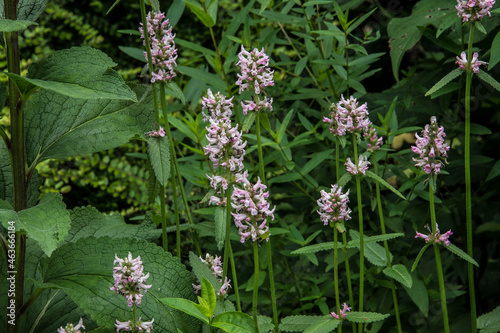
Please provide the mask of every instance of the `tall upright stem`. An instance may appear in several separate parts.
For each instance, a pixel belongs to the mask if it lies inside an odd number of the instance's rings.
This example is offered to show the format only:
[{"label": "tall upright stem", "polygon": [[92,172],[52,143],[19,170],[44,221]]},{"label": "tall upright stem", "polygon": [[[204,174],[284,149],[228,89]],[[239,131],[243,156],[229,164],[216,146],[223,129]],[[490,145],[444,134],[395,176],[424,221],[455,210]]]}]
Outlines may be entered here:
[{"label": "tall upright stem", "polygon": [[[271,237],[269,236],[266,244],[266,248],[268,263],[269,278],[270,284],[271,300],[273,312],[273,323],[275,326],[275,331],[278,331],[278,315],[276,298],[275,289],[273,268],[272,259],[272,252]],[[264,168],[263,154],[262,149],[261,139],[260,120],[260,110],[256,118],[256,129],[258,148],[260,175],[262,183],[265,184],[266,180]],[[268,224],[270,219],[267,219]]]},{"label": "tall upright stem", "polygon": [[[17,212],[27,208],[27,192],[25,151],[24,142],[24,122],[23,105],[17,88],[13,81],[9,78],[9,101],[11,125],[11,154],[12,158],[11,163],[13,177],[14,197],[14,207]],[[16,314],[15,325],[11,325],[7,322],[7,332],[15,332],[20,330],[21,322],[21,315],[19,311],[23,304],[24,280],[25,257],[26,245],[26,236],[16,232],[15,242],[15,260],[13,274],[15,274],[15,294],[9,300],[9,304],[14,300]],[[10,73],[20,74],[20,60],[18,38],[18,32],[4,33],[7,56],[7,66]],[[4,0],[5,19],[17,20],[17,1],[13,0]]]},{"label": "tall upright stem", "polygon": [[160,185],[160,194],[159,192],[160,200],[160,214],[162,229],[162,243],[164,251],[167,252],[168,250],[168,241],[166,227],[166,222],[165,201],[165,186]]},{"label": "tall upright stem", "polygon": [[[179,214],[177,189],[175,178],[174,165],[173,167],[172,158],[171,161],[171,180],[172,182],[173,200],[175,214],[176,226],[176,244],[177,254],[178,258],[181,258],[180,229],[180,218]],[[171,151],[171,155],[176,152]]]},{"label": "tall upright stem", "polygon": [[[466,197],[466,218],[467,240],[467,252],[470,257],[473,258],[473,247],[472,214],[471,191],[470,149],[470,104],[471,86],[472,72],[471,68],[472,54],[473,38],[475,25],[472,22],[469,37],[468,48],[467,52],[468,58],[468,66],[466,74],[465,105],[465,175]],[[468,262],[468,281],[470,301],[471,319],[471,332],[477,332],[477,318],[475,292],[474,277],[474,269],[472,264]]]},{"label": "tall upright stem", "polygon": [[[398,301],[394,280],[391,278],[391,287],[395,312],[398,331],[400,333],[402,332],[401,320],[400,319]],[[377,203],[379,216],[381,227],[382,235],[386,234],[385,224],[383,214],[380,191],[380,187],[378,182],[376,182],[376,189]],[[389,269],[392,265],[388,244],[387,240],[384,240],[384,246],[386,254]],[[373,154],[373,159],[372,163],[374,167],[375,174],[378,175],[378,163],[376,159],[375,154]]]},{"label": "tall upright stem", "polygon": [[[444,328],[445,333],[450,333],[447,307],[445,291],[444,280],[442,265],[439,248],[438,244],[434,243],[433,245],[434,247],[436,262],[440,292],[440,297],[442,309]],[[437,232],[437,225],[435,212],[434,201],[434,195],[433,190],[431,186],[429,186],[430,210],[432,228],[432,232],[435,236]],[[435,175],[431,173],[430,177],[435,177]]]},{"label": "tall upright stem", "polygon": [[[338,243],[337,245],[338,239],[338,231],[336,227],[336,226],[333,227],[334,231],[334,279],[335,289],[336,307],[337,315],[340,315],[340,304],[339,291],[338,270]],[[336,330],[340,333],[342,333],[341,323],[340,325],[339,323],[338,330]]]},{"label": "tall upright stem", "polygon": [[[359,172],[356,176],[357,199],[358,209],[359,230],[360,236],[360,260],[359,297],[359,311],[362,312],[363,311],[364,289],[364,235],[363,228],[364,230],[363,222],[362,203],[361,192],[360,177]],[[354,154],[355,162],[357,167],[359,163],[359,159],[357,145],[357,140],[356,133],[352,135]],[[358,329],[360,333],[362,332],[363,328],[363,324],[360,324]]]},{"label": "tall upright stem", "polygon": [[255,332],[258,333],[259,331],[258,327],[257,310],[258,297],[259,279],[259,263],[258,244],[256,240],[254,243],[253,241],[254,269],[254,283],[253,294],[252,307],[252,311],[255,327]]}]

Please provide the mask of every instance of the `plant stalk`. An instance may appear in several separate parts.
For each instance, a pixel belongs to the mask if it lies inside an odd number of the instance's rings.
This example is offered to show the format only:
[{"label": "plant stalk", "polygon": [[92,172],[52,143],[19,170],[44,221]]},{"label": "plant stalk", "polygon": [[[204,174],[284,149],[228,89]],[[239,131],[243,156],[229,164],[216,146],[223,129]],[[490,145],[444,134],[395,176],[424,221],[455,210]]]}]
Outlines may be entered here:
[{"label": "plant stalk", "polygon": [[[465,175],[466,197],[466,218],[467,240],[467,254],[473,259],[473,241],[472,218],[471,185],[470,145],[470,124],[471,120],[470,109],[471,85],[472,73],[471,65],[472,57],[472,49],[475,24],[471,24],[467,54],[468,58],[468,66],[466,74],[465,105]],[[470,301],[471,319],[471,332],[477,332],[477,316],[475,290],[474,277],[474,268],[472,264],[468,262],[468,281]]]},{"label": "plant stalk", "polygon": [[[337,315],[340,315],[340,302],[339,291],[338,270],[338,243],[337,245],[338,239],[338,231],[336,227],[337,226],[333,226],[334,232],[334,277],[335,289],[336,307]],[[340,333],[342,333],[342,329],[340,324],[337,331]]]},{"label": "plant stalk", "polygon": [[254,243],[253,241],[254,269],[254,285],[253,294],[252,307],[252,311],[255,327],[255,332],[258,333],[259,331],[258,327],[257,310],[258,297],[259,279],[259,261],[258,244],[256,240]]}]

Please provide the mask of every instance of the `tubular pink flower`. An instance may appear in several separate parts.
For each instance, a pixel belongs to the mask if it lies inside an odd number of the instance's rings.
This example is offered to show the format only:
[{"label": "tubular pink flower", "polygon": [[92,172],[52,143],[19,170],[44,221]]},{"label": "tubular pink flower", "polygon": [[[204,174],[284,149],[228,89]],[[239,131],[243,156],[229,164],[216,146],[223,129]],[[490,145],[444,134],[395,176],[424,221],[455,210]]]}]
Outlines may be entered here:
[{"label": "tubular pink flower", "polygon": [[331,312],[330,315],[334,318],[340,320],[344,319],[347,315],[347,312],[350,312],[352,308],[348,307],[346,303],[343,304],[343,309],[340,309],[340,312],[338,316],[335,312]]},{"label": "tubular pink flower", "polygon": [[154,128],[155,126],[155,130],[145,133],[145,136],[148,137],[164,137],[166,133],[164,129],[163,129],[160,125],[159,130],[156,130],[157,125],[155,123]]},{"label": "tubular pink flower", "polygon": [[[166,82],[170,81],[176,75],[174,67],[176,67],[177,50],[175,47],[174,34],[172,34],[172,27],[169,26],[169,20],[165,18],[165,14],[160,12],[157,13],[149,12],[146,19],[147,21],[147,28],[151,49],[151,53],[153,66],[151,82],[161,81]],[[141,38],[144,39],[144,31],[142,23],[139,29],[141,33]],[[147,58],[147,52],[144,52],[145,57]],[[145,41],[143,43],[145,46]]]},{"label": "tubular pink flower", "polygon": [[419,154],[419,158],[413,158],[416,167],[423,167],[425,172],[429,174],[433,172],[436,175],[440,173],[442,165],[441,159],[446,164],[447,151],[449,150],[449,146],[443,141],[446,135],[443,127],[438,126],[435,115],[431,119],[431,123],[426,125],[420,136],[416,134],[417,139],[415,143],[411,148],[414,153]]},{"label": "tubular pink flower", "polygon": [[317,201],[319,208],[318,213],[322,222],[326,225],[336,226],[340,232],[344,232],[343,223],[351,219],[350,214],[352,210],[348,207],[349,197],[348,199],[349,189],[346,193],[342,193],[342,188],[336,184],[331,186],[331,192],[326,192],[325,190],[321,190],[321,197]]},{"label": "tubular pink flower", "polygon": [[376,129],[372,126],[374,125],[370,124],[367,131],[364,134],[364,140],[366,141],[367,145],[368,146],[367,151],[372,152],[379,150],[383,143],[383,139],[380,137],[379,139]]},{"label": "tubular pink flower", "polygon": [[[207,97],[202,97],[202,105],[203,119],[205,122],[211,119],[218,121],[224,121],[230,119],[232,114],[233,102],[232,104],[233,96],[229,99],[218,91],[215,96],[209,88],[207,91]],[[205,113],[206,110],[209,113]]]},{"label": "tubular pink flower", "polygon": [[153,325],[154,319],[153,319],[149,322],[143,322],[141,317],[140,316],[138,320],[135,324],[131,321],[121,322],[117,320],[116,321],[115,326],[117,330],[116,331],[117,333],[121,331],[121,330],[128,331],[137,330],[140,332],[145,331],[143,332],[150,333],[153,328],[152,323]]},{"label": "tubular pink flower", "polygon": [[261,93],[261,89],[270,86],[274,86],[273,75],[274,72],[269,69],[269,57],[265,54],[264,49],[260,51],[256,48],[250,52],[246,51],[242,45],[241,47],[241,51],[238,55],[239,61],[235,64],[240,67],[240,73],[236,75],[239,77],[235,85],[239,86],[239,94],[246,90],[253,91],[258,95]]},{"label": "tubular pink flower", "polygon": [[429,234],[427,235],[417,232],[415,238],[420,238],[424,239],[427,243],[432,242],[438,244],[443,243],[447,246],[451,245],[450,244],[449,237],[454,233],[450,230],[443,234],[441,234],[438,226],[436,223],[436,233],[432,235],[432,232],[427,225],[425,227],[429,230]]},{"label": "tubular pink flower", "polygon": [[241,242],[244,243],[249,236],[253,242],[260,240],[268,240],[270,233],[267,224],[267,218],[270,217],[274,220],[274,214],[275,206],[271,211],[268,199],[270,193],[264,192],[268,187],[262,183],[259,177],[256,184],[252,184],[247,180],[248,172],[245,170],[243,174],[237,175],[236,182],[241,183],[241,189],[235,186],[232,195],[232,207],[235,208],[235,213],[230,213],[233,215],[235,224],[239,229],[239,233],[241,236]]},{"label": "tubular pink flower", "polygon": [[139,255],[137,258],[133,259],[131,253],[129,252],[128,257],[124,259],[119,258],[115,253],[114,264],[119,264],[113,268],[114,285],[109,289],[115,292],[115,294],[122,294],[127,298],[128,306],[131,307],[135,304],[140,305],[143,295],[152,285],[146,285],[146,281],[149,277],[149,273],[144,276],[142,262]]},{"label": "tubular pink flower", "polygon": [[348,172],[354,175],[360,173],[364,175],[366,174],[366,172],[371,164],[369,161],[364,159],[363,155],[359,155],[358,161],[358,165],[357,166],[352,162],[350,158],[347,158],[345,164]]},{"label": "tubular pink flower", "polygon": [[323,121],[330,124],[330,130],[334,135],[343,136],[349,133],[356,133],[367,132],[371,123],[368,117],[368,108],[366,103],[360,106],[356,98],[351,96],[347,101],[342,95],[340,100],[336,105],[332,104],[330,108],[330,118],[324,117]]},{"label": "tubular pink flower", "polygon": [[[217,295],[225,296],[227,294],[227,290],[231,287],[230,282],[232,281],[225,277],[224,283],[222,279],[223,273],[223,264],[219,255],[214,257],[207,253],[205,260],[199,257],[201,261],[207,265],[213,273],[215,277],[217,277],[220,282],[223,283]],[[192,284],[196,295],[201,289],[201,284]]]},{"label": "tubular pink flower", "polygon": [[[474,51],[473,56],[471,63],[471,69],[472,69],[474,73],[479,73],[480,66],[483,65],[487,65],[488,63],[483,61],[479,61],[478,58],[478,53]],[[459,66],[462,70],[466,71],[468,67],[468,63],[467,56],[465,51],[463,51],[460,58],[457,56],[455,61]]]},{"label": "tubular pink flower", "polygon": [[81,328],[85,329],[85,327],[83,324],[83,320],[84,319],[80,318],[79,323],[75,326],[72,324],[71,323],[66,325],[64,329],[62,326],[59,328],[58,329],[58,333],[81,333],[79,329]]},{"label": "tubular pink flower", "polygon": [[457,0],[457,4],[455,7],[458,11],[457,13],[458,17],[462,17],[463,22],[474,21],[478,21],[482,19],[486,15],[491,16],[491,10],[494,4],[495,4],[495,0]]},{"label": "tubular pink flower", "polygon": [[245,100],[241,102],[242,110],[243,110],[243,114],[246,115],[249,111],[258,112],[262,110],[266,110],[273,111],[272,102],[273,104],[273,99],[271,98],[264,97],[263,101],[262,99],[261,101],[259,97],[257,97],[257,101],[258,102]]}]

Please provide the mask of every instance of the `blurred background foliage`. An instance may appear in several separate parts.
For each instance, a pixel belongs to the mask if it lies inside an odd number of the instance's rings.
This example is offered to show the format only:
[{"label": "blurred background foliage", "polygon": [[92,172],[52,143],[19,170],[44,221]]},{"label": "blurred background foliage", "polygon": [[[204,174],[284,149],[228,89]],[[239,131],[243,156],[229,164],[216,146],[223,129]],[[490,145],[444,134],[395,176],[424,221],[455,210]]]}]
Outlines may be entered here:
[{"label": "blurred background foliage", "polygon": [[[338,1],[344,11],[348,9],[349,20],[373,12],[360,26],[349,32],[347,39],[320,31],[343,31],[334,7],[327,1],[268,1],[220,0],[213,33],[222,54],[224,74],[218,61],[210,31],[180,0],[159,2],[163,11],[169,11],[177,41],[181,71],[176,81],[184,94],[186,103],[173,97],[169,101],[169,110],[174,115],[176,148],[200,235],[213,238],[212,209],[200,204],[208,184],[205,175],[210,172],[201,151],[204,138],[200,99],[208,88],[235,95],[236,63],[241,42],[247,47],[265,47],[272,60],[276,83],[269,92],[274,99],[274,111],[270,119],[270,128],[277,133],[290,110],[294,110],[281,143],[282,152],[266,146],[265,157],[271,196],[279,214],[273,224],[276,236],[273,245],[281,257],[275,268],[280,312],[288,314],[327,314],[333,304],[333,256],[328,251],[304,255],[290,254],[303,246],[329,241],[334,237],[326,232],[315,211],[320,188],[336,182],[333,155],[304,174],[299,173],[313,157],[335,147],[332,136],[322,122],[332,102],[337,102],[341,94],[351,93],[369,105],[370,117],[384,138],[384,150],[377,154],[383,176],[410,199],[403,202],[386,190],[383,197],[387,227],[393,232],[404,232],[407,236],[391,241],[390,246],[396,262],[410,267],[423,243],[412,237],[428,223],[428,203],[420,172],[413,166],[410,148],[414,136],[401,128],[425,125],[434,114],[445,128],[451,149],[446,170],[439,178],[438,223],[443,231],[453,229],[453,243],[465,250],[465,210],[463,146],[464,129],[463,97],[463,76],[429,98],[423,96],[438,80],[454,68],[455,56],[465,49],[466,31],[454,12],[454,19],[438,39],[435,34],[440,27],[430,23],[422,26],[415,45],[404,50],[398,72],[394,76],[389,44],[397,37],[387,32],[392,20],[411,17],[417,3],[429,5],[431,1],[383,1],[373,0]],[[114,1],[49,1],[37,27],[30,27],[21,36],[22,66],[25,72],[29,64],[57,50],[73,46],[88,45],[103,50],[117,63],[117,69],[128,81],[146,83],[140,49],[142,45],[137,30],[140,19],[138,2],[123,0],[106,16]],[[125,146],[91,155],[43,162],[38,169],[43,181],[42,192],[61,191],[68,208],[90,204],[107,213],[118,212],[130,220],[141,220],[148,210],[158,210],[158,203],[152,200],[144,142],[135,139]],[[472,144],[473,218],[475,226],[475,257],[481,266],[477,271],[478,314],[484,313],[496,306],[500,295],[500,251],[498,239],[500,221],[499,164],[500,94],[476,77],[472,95]],[[413,332],[435,332],[442,326],[434,261],[429,253],[413,277],[428,295],[431,303],[415,300],[411,291],[399,287],[400,307],[404,327]],[[466,265],[450,254],[443,253],[449,299],[449,310],[453,333],[467,329]],[[387,278],[381,273],[382,267],[371,265],[366,276],[369,294],[367,310],[391,313],[392,302]],[[476,33],[475,46],[485,61],[490,59],[492,42],[499,30],[500,22],[497,14],[484,23],[489,34]],[[381,234],[375,204],[373,183],[364,182],[367,234]],[[250,249],[235,242],[235,254],[241,270],[251,275]],[[370,332],[394,330],[395,320],[392,316],[384,322],[369,325]],[[269,315],[270,305],[264,283],[261,296],[262,312]],[[203,238],[206,252],[218,253],[212,238]],[[192,249],[190,240],[183,237],[183,258]],[[4,108],[0,122],[8,126],[8,114]],[[499,65],[488,73],[500,79]],[[454,1],[438,0],[436,6],[445,3],[453,9]],[[243,118],[237,96],[235,104],[239,119]],[[249,158],[247,167],[252,171],[256,161]],[[261,256],[262,270],[267,267],[267,258]],[[0,67],[5,68],[5,55],[2,51]],[[171,189],[167,189],[167,205],[171,203]],[[351,153],[346,149],[341,152],[341,160]],[[283,148],[295,140],[299,143],[292,148]],[[249,135],[249,149],[256,144]],[[416,23],[408,22],[408,30],[415,28]],[[394,102],[394,114],[386,116]],[[351,190],[351,204],[355,199],[355,190]],[[242,280],[242,289],[252,289]],[[350,64],[343,62],[347,53]],[[357,210],[352,203],[353,217]]]}]

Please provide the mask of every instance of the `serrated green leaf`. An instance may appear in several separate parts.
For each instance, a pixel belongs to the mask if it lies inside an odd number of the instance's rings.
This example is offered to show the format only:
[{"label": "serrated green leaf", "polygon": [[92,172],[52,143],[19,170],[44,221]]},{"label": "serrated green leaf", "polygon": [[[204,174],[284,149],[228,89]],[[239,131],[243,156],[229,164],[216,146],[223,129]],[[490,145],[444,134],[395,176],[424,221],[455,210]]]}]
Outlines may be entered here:
[{"label": "serrated green leaf", "polygon": [[243,123],[242,130],[245,133],[247,133],[253,125],[254,121],[255,122],[257,114],[256,112],[252,112],[248,114],[247,115]]},{"label": "serrated green leaf", "polygon": [[404,200],[406,200],[406,198],[397,190],[391,185],[383,179],[371,171],[366,171],[366,175],[371,178],[375,180],[385,187],[390,190]]},{"label": "serrated green leaf", "polygon": [[[367,237],[364,235],[364,255],[367,260],[374,265],[383,267],[388,265],[387,256],[384,247],[383,247],[375,242],[366,242]],[[360,240],[360,233],[350,228],[349,233],[354,242],[354,243],[358,249],[360,247],[360,243],[356,242]],[[393,259],[393,256],[389,251],[391,263]]]},{"label": "serrated green leaf", "polygon": [[495,309],[488,313],[484,314],[477,318],[477,328],[486,330],[489,329],[499,329],[500,325],[500,306],[497,306]]},{"label": "serrated green leaf", "polygon": [[213,315],[216,307],[216,294],[214,288],[211,284],[207,279],[203,277],[202,279],[201,288],[202,296],[206,303],[208,307],[209,312],[210,312],[208,316],[210,319]]},{"label": "serrated green leaf", "polygon": [[196,303],[186,299],[180,298],[161,298],[158,300],[173,308],[181,311],[193,317],[198,319],[207,324],[209,324],[209,320],[203,312],[199,308]]},{"label": "serrated green leaf", "polygon": [[477,74],[477,75],[480,79],[489,84],[493,87],[498,91],[500,91],[500,83],[497,81],[495,79],[485,72],[481,70]]},{"label": "serrated green leaf", "polygon": [[177,327],[186,331],[197,329],[198,324],[187,316],[174,312],[158,299],[169,297],[193,299],[194,293],[191,285],[192,279],[189,271],[181,264],[179,259],[154,244],[142,240],[132,239],[123,240],[106,237],[98,239],[87,237],[72,243],[65,244],[55,250],[51,258],[42,259],[40,269],[42,278],[40,284],[48,287],[61,289],[86,313],[100,326],[108,328],[114,328],[115,319],[123,321],[130,319],[130,308],[125,297],[121,295],[114,295],[110,288],[113,284],[113,262],[116,256],[123,258],[130,252],[134,258],[140,256],[144,266],[144,272],[150,274],[146,284],[153,285],[142,299],[141,306],[137,308],[137,315],[146,320],[155,319],[155,330],[164,331],[175,331]]},{"label": "serrated green leaf", "polygon": [[62,243],[70,228],[70,216],[60,194],[51,192],[44,195],[36,206],[18,212],[2,209],[0,209],[0,221],[3,226],[7,228],[7,221],[15,221],[16,231],[24,231],[28,237],[36,241],[45,253],[50,256],[60,243]]},{"label": "serrated green leaf", "polygon": [[88,47],[72,47],[74,48],[59,51],[40,61],[30,66],[28,73],[28,77],[23,77],[12,73],[8,73],[9,77],[14,78],[19,81],[24,81],[36,86],[67,96],[75,98],[88,99],[111,99],[137,101],[136,95],[125,83],[122,77],[115,71],[110,68],[116,65],[108,56],[99,50]]},{"label": "serrated green leaf", "polygon": [[269,119],[268,114],[267,112],[259,112],[260,120],[262,125],[271,135],[273,138],[275,135],[275,134],[271,127]]},{"label": "serrated green leaf", "polygon": [[281,331],[288,332],[302,332],[310,327],[316,323],[320,322],[321,323],[326,321],[327,318],[330,321],[337,321],[337,326],[339,321],[331,317],[321,316],[311,316],[299,315],[297,316],[288,316],[282,319],[279,328]]},{"label": "serrated green leaf", "polygon": [[403,287],[411,299],[417,306],[421,310],[425,317],[429,316],[428,315],[429,309],[429,298],[426,286],[418,277],[416,272],[412,272],[412,285],[411,289],[404,286]]},{"label": "serrated green leaf", "polygon": [[461,68],[456,68],[446,75],[439,81],[430,89],[426,92],[425,96],[428,96],[432,94],[440,89],[459,76],[464,72]]},{"label": "serrated green leaf", "polygon": [[257,316],[259,329],[261,333],[268,333],[273,332],[274,328],[275,327],[273,323],[272,318],[265,316]]},{"label": "serrated green leaf", "polygon": [[215,277],[213,273],[207,265],[201,261],[201,259],[192,252],[189,252],[189,258],[190,264],[197,279],[197,280],[201,282],[203,278],[206,278],[216,290],[220,290],[222,283]]},{"label": "serrated green leaf", "polygon": [[383,270],[384,274],[390,277],[399,282],[404,286],[408,288],[412,288],[412,278],[408,271],[404,265],[399,264],[397,265],[393,265],[392,267],[388,267]]},{"label": "serrated green leaf", "polygon": [[415,260],[413,265],[412,266],[411,272],[413,272],[416,268],[422,256],[425,251],[425,250],[432,244],[428,243],[424,245],[424,246],[420,251]]},{"label": "serrated green leaf", "polygon": [[120,100],[109,100],[97,99],[89,100],[72,98],[49,91],[39,91],[28,100],[25,111],[25,123],[27,160],[29,164],[51,158],[64,158],[91,153],[119,146],[127,142],[135,135],[143,136],[145,132],[150,131],[154,122],[154,110],[152,106],[152,94],[149,88],[137,85],[133,88],[139,99],[138,103]]},{"label": "serrated green leaf", "polygon": [[218,249],[220,251],[224,248],[225,244],[226,233],[227,217],[227,212],[226,207],[221,207],[219,206],[215,208],[214,216],[215,226],[215,236]]},{"label": "serrated green leaf", "polygon": [[4,140],[0,140],[0,199],[6,201],[12,206],[14,205],[13,191],[13,182],[12,173],[11,160],[9,151],[5,145]]},{"label": "serrated green leaf", "polygon": [[495,37],[493,41],[491,46],[491,50],[488,68],[488,70],[491,70],[500,60],[500,32],[498,32]]},{"label": "serrated green leaf", "polygon": [[[364,241],[365,243],[374,242],[380,242],[385,241],[399,237],[405,236],[404,235],[404,233],[390,233],[388,234],[372,236],[364,236]],[[349,247],[359,247],[360,243],[359,238],[358,236],[358,239],[349,241],[348,246]]]},{"label": "serrated green leaf", "polygon": [[461,258],[477,267],[479,267],[479,264],[472,258],[466,253],[464,251],[457,247],[453,244],[450,243],[447,247],[446,244],[444,247],[451,252]]},{"label": "serrated green leaf", "polygon": [[253,333],[256,331],[253,319],[252,317],[245,313],[236,311],[229,311],[218,315],[213,318],[211,326],[216,327],[222,329],[227,332],[242,333]]},{"label": "serrated green leaf", "polygon": [[[19,0],[17,3],[17,20],[21,20],[36,21],[39,15],[44,11],[47,1],[48,0]],[[0,19],[4,19],[4,2],[0,0]]]},{"label": "serrated green leaf", "polygon": [[[335,242],[324,242],[322,243],[316,244],[302,247],[302,248],[292,251],[291,254],[301,254],[316,253],[322,251],[329,250],[333,250],[335,246]],[[343,244],[337,241],[337,245],[339,249],[344,248]]]},{"label": "serrated green leaf", "polygon": [[389,314],[383,314],[371,312],[348,312],[346,318],[348,320],[352,322],[359,323],[369,323],[384,320],[384,319],[389,317]]},{"label": "serrated green leaf", "polygon": [[32,25],[38,25],[38,23],[32,21],[22,20],[17,20],[4,19],[0,20],[0,32],[15,32],[24,30],[27,28]]},{"label": "serrated green leaf", "polygon": [[156,176],[156,178],[160,184],[160,185],[165,186],[170,176],[171,163],[170,158],[170,151],[168,139],[165,137],[149,137],[147,143],[148,141],[148,152],[152,167]]}]

